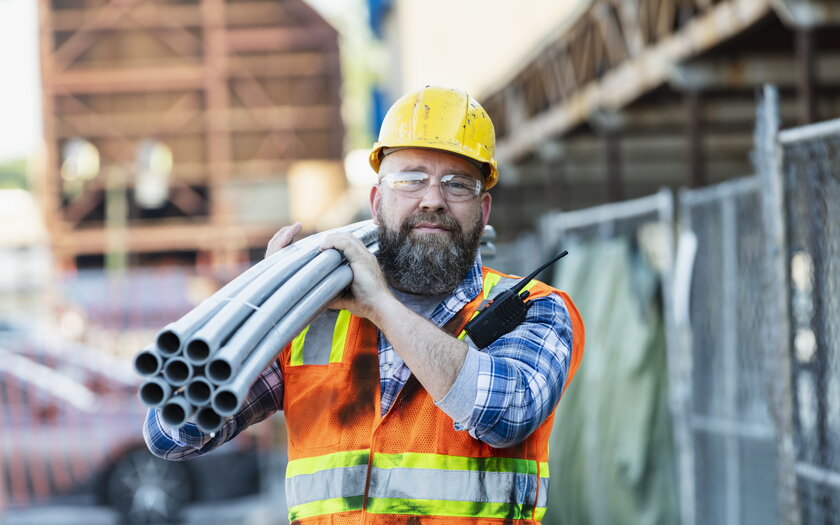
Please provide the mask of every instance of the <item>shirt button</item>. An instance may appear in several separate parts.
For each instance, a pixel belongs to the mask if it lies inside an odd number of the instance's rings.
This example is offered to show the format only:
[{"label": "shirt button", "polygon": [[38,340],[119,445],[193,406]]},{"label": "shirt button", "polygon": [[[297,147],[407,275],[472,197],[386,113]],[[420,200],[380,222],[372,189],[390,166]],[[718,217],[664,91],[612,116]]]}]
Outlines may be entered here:
[{"label": "shirt button", "polygon": [[382,366],[383,370],[387,372],[389,369],[390,371],[391,365],[387,363]]}]

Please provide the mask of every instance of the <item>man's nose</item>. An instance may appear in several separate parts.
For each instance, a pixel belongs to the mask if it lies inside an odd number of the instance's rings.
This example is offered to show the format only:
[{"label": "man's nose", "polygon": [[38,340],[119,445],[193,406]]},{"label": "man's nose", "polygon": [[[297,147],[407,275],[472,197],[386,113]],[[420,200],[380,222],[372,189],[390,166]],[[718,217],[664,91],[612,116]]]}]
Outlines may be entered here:
[{"label": "man's nose", "polygon": [[439,182],[430,181],[428,189],[419,202],[419,208],[426,210],[441,210],[446,209],[446,201]]}]

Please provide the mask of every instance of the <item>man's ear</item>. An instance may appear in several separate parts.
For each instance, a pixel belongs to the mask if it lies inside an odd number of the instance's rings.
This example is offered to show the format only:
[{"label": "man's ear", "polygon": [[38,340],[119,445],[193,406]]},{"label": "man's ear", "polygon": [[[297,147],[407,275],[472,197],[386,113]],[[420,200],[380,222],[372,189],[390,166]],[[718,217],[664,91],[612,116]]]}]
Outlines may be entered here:
[{"label": "man's ear", "polygon": [[378,215],[379,203],[381,196],[379,185],[375,185],[371,188],[369,197],[370,205],[370,209],[373,219],[374,224],[379,225]]},{"label": "man's ear", "polygon": [[484,191],[479,199],[481,199],[482,219],[485,226],[488,224],[490,216],[491,208],[491,204],[492,198],[489,192]]}]

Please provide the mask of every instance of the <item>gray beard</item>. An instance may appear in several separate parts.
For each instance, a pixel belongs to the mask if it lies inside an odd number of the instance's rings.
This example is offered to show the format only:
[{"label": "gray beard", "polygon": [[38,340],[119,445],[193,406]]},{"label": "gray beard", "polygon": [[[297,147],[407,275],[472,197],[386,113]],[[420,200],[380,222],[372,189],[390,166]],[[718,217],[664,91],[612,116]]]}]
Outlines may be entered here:
[{"label": "gray beard", "polygon": [[[449,215],[427,212],[419,212],[403,220],[398,230],[389,227],[384,220],[380,221],[378,261],[390,285],[398,290],[409,293],[427,296],[447,294],[454,290],[463,279],[474,263],[483,227],[480,215],[470,232],[464,232],[456,220]],[[449,230],[450,235],[432,234],[416,234],[412,232],[413,226],[422,222],[430,222],[440,224]]]}]

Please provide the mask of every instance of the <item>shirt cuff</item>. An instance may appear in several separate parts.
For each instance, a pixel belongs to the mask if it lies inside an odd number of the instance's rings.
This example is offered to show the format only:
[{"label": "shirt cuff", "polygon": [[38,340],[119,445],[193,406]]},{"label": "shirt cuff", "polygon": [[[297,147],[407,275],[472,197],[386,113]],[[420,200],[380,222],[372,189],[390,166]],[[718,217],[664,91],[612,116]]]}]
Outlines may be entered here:
[{"label": "shirt cuff", "polygon": [[472,418],[475,407],[475,403],[477,396],[477,383],[479,372],[480,351],[470,347],[458,376],[447,394],[439,401],[434,404],[452,418],[459,430],[469,429],[469,423]]}]

